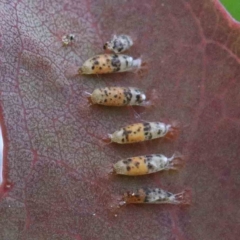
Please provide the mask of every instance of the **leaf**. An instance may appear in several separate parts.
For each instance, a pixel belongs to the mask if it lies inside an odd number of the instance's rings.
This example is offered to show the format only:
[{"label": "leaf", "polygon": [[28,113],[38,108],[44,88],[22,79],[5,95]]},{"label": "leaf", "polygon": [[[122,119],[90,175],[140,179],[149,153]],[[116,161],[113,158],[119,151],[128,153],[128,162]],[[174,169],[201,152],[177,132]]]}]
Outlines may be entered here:
[{"label": "leaf", "polygon": [[[1,27],[1,83],[0,88],[2,108],[8,148],[7,157],[8,181],[12,183],[12,188],[2,196],[0,204],[0,239],[6,240],[27,239],[32,240],[49,239],[53,240],[88,239],[159,239],[163,240],[186,239],[238,239],[239,197],[240,180],[239,176],[240,94],[240,59],[239,24],[232,21],[217,1],[203,0],[133,1],[68,1],[26,1],[0,1]],[[183,127],[180,139],[171,143],[156,141],[128,146],[103,145],[100,139],[120,127],[140,120],[134,118],[133,108],[112,109],[101,107],[88,108],[84,91],[91,92],[97,86],[135,86],[147,91],[155,88],[159,97],[154,109],[144,110],[141,120],[156,121],[165,119],[181,121]],[[137,38],[134,46],[129,53],[135,57],[142,56],[148,63],[150,72],[141,79],[136,75],[129,73],[102,76],[80,77],[73,72],[71,78],[66,75],[73,65],[80,66],[87,58],[102,52],[102,45],[114,33],[125,33]],[[142,154],[160,153],[170,156],[176,151],[180,151],[187,157],[186,168],[178,173],[167,172],[139,178],[117,177],[108,177],[107,168],[120,159]],[[193,205],[187,208],[161,205],[151,206],[130,205],[113,214],[110,208],[115,199],[127,190],[145,186],[162,188],[176,193],[181,191],[186,187],[191,187],[193,191]],[[62,47],[61,36],[67,33],[74,33],[78,39],[72,47]]]}]

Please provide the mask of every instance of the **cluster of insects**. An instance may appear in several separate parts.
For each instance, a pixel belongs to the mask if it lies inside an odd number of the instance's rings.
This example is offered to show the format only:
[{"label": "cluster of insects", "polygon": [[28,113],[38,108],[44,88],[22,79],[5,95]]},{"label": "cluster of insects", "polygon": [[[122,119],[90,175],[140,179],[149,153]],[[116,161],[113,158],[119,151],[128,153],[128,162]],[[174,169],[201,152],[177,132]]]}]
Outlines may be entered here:
[{"label": "cluster of insects", "polygon": [[[127,35],[114,35],[111,40],[107,42],[103,45],[103,49],[114,53],[108,53],[97,55],[85,61],[82,66],[78,69],[78,74],[103,74],[119,72],[126,72],[130,71],[135,72],[139,71],[144,66],[141,58],[135,59],[128,55],[121,54],[132,47],[133,41],[131,37]],[[115,174],[131,176],[137,176],[150,174],[165,170],[180,170],[184,165],[185,161],[180,153],[175,153],[169,158],[161,154],[154,154],[142,156],[136,156],[121,160],[114,164],[112,172]],[[173,140],[177,138],[179,134],[179,126],[177,122],[168,123],[158,122],[145,122],[143,123],[136,123],[123,127],[108,135],[110,142],[121,144],[128,144],[146,141],[159,138],[163,138]],[[122,87],[108,87],[95,89],[89,96],[89,100],[91,104],[97,104],[107,106],[119,107],[128,106],[147,106],[151,104],[145,93],[140,89],[133,87]],[[155,204],[165,203],[174,204],[190,204],[191,200],[191,194],[190,190],[185,190],[178,194],[174,194],[158,188],[142,188],[132,192],[128,192],[123,195],[121,205],[130,204],[150,203]],[[63,43],[66,45],[74,40],[72,34],[63,37]]]}]

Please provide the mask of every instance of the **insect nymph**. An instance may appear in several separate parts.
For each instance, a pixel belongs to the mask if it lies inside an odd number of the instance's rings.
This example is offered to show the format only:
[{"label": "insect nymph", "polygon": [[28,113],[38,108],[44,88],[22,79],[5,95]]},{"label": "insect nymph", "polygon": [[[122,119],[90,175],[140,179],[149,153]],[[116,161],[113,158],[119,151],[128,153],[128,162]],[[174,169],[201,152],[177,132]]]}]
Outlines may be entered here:
[{"label": "insect nymph", "polygon": [[109,134],[109,138],[111,142],[114,142],[120,144],[126,144],[140,142],[154,139],[159,138],[164,138],[172,140],[178,137],[179,131],[179,127],[177,122],[173,122],[172,124],[168,124],[161,122],[148,122],[144,123],[136,123],[122,128],[116,131],[112,134]]},{"label": "insect nymph", "polygon": [[140,58],[136,59],[133,59],[133,57],[126,55],[118,54],[120,55],[114,54],[100,54],[102,55],[97,55],[91,58],[90,58],[83,63],[82,67],[79,68],[78,73],[81,74],[103,74],[119,72],[123,72],[136,71],[136,72],[142,68],[142,61]]},{"label": "insect nymph", "polygon": [[125,204],[170,204],[183,205],[187,205],[191,204],[191,191],[190,189],[186,189],[178,194],[174,194],[159,188],[141,188],[136,191],[132,192],[128,192],[124,193],[122,205]]},{"label": "insect nymph", "polygon": [[147,97],[146,97],[145,93],[137,88],[131,87],[107,87],[103,88],[98,88],[93,91],[89,98],[91,104],[97,104],[107,106],[121,107],[122,106],[147,106],[151,105],[151,102],[146,100]]},{"label": "insect nymph", "polygon": [[165,156],[161,154],[154,154],[142,156],[133,157],[125,159],[119,161],[113,165],[113,173],[122,175],[135,176],[144,175],[153,173],[165,170],[177,170],[181,169],[184,165],[185,162],[181,154],[177,153],[172,156],[173,157],[168,158]]},{"label": "insect nymph", "polygon": [[111,40],[105,43],[103,47],[104,50],[109,50],[113,51],[113,52],[118,54],[123,52],[127,50],[133,45],[133,41],[130,36],[126,35],[114,35]]}]

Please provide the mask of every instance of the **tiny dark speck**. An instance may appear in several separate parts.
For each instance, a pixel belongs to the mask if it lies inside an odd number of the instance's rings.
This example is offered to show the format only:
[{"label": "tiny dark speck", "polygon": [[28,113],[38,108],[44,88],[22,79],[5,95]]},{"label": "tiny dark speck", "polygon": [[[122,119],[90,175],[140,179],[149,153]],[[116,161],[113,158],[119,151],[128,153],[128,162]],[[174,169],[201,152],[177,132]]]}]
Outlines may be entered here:
[{"label": "tiny dark speck", "polygon": [[151,169],[154,167],[150,164],[148,164],[148,168]]},{"label": "tiny dark speck", "polygon": [[138,162],[136,162],[135,165],[137,168],[139,167],[140,163]]},{"label": "tiny dark speck", "polygon": [[131,167],[129,166],[127,166],[127,171],[130,171]]}]

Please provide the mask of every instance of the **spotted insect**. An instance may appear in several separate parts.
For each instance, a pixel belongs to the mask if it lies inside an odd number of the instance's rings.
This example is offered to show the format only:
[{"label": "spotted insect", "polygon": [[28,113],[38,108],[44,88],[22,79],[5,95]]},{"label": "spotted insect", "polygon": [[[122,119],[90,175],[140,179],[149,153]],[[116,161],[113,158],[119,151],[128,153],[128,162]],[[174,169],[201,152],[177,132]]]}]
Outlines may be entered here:
[{"label": "spotted insect", "polygon": [[185,162],[182,155],[179,153],[175,153],[172,157],[168,158],[165,156],[161,154],[155,154],[143,156],[139,156],[121,160],[114,164],[113,167],[113,173],[123,175],[133,176],[150,174],[153,173],[165,170],[178,170],[182,168],[184,166]]},{"label": "spotted insect", "polygon": [[103,47],[104,50],[110,50],[117,54],[120,53],[121,53],[127,50],[133,45],[133,41],[131,37],[127,35],[118,35],[120,36],[114,35],[111,40],[105,43]]},{"label": "spotted insect", "polygon": [[191,203],[191,191],[190,189],[186,189],[178,194],[174,194],[158,188],[143,188],[139,189],[135,192],[125,192],[123,198],[119,205],[130,204],[167,204],[186,205],[190,205]]},{"label": "spotted insect", "polygon": [[64,35],[62,38],[62,42],[64,46],[65,46],[69,45],[73,43],[75,39],[75,35],[73,34],[66,34],[68,35]]},{"label": "spotted insect", "polygon": [[173,140],[177,138],[179,134],[179,123],[174,121],[172,124],[168,124],[160,122],[155,122],[137,123],[124,127],[116,131],[112,134],[108,134],[109,139],[104,139],[104,140],[117,143],[120,144],[126,144],[140,142],[154,139],[163,137],[170,140]]},{"label": "spotted insect", "polygon": [[97,104],[107,106],[132,106],[136,105],[141,106],[150,106],[151,102],[146,100],[147,98],[144,92],[138,89],[139,88],[127,87],[107,87],[103,88],[98,88],[94,90],[88,99],[91,104]]},{"label": "spotted insect", "polygon": [[143,64],[141,59],[139,58],[137,59],[133,59],[133,57],[126,55],[108,54],[104,54],[100,55],[97,55],[91,58],[84,62],[84,64],[78,69],[78,73],[81,74],[104,74],[118,72],[127,72],[131,71],[136,72],[143,68],[145,68],[145,63]]}]

